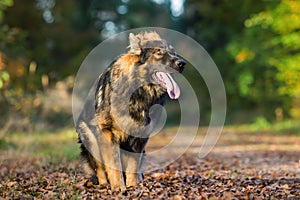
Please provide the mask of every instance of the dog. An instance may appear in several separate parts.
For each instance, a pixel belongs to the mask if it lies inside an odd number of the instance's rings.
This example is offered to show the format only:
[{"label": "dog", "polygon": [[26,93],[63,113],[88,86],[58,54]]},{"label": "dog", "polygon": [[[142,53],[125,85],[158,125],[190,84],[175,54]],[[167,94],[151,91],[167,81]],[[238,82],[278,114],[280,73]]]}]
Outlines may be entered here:
[{"label": "dog", "polygon": [[160,106],[163,106],[168,96],[172,99],[177,99],[180,95],[180,91],[179,87],[170,74],[175,73],[182,73],[186,64],[184,60],[177,55],[172,45],[160,37],[158,32],[142,32],[136,35],[129,33],[129,43],[128,51],[121,55],[110,64],[95,82],[89,94],[82,111],[76,123],[76,127],[81,145],[81,151],[82,163],[84,170],[91,179],[94,184],[110,184],[112,189],[123,188],[136,185],[143,180],[143,165],[145,162],[145,146],[150,136],[159,120],[162,110]]}]

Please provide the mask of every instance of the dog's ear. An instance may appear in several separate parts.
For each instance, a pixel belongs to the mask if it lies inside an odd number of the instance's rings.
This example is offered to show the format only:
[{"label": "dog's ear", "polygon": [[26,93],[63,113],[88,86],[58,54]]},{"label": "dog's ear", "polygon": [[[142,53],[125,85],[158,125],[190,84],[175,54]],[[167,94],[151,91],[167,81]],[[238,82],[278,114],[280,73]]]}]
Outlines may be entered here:
[{"label": "dog's ear", "polygon": [[132,33],[130,33],[129,36],[129,41],[130,43],[129,48],[130,48],[129,52],[136,55],[140,55],[141,53],[141,49],[139,44],[140,42],[139,38],[137,37]]}]

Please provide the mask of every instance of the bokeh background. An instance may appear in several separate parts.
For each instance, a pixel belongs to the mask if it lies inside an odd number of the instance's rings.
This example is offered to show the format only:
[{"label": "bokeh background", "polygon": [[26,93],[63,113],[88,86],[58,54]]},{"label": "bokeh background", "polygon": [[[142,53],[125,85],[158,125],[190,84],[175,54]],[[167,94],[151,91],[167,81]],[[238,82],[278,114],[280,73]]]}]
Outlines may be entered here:
[{"label": "bokeh background", "polygon": [[[110,36],[129,29],[150,26],[162,27],[175,30],[190,36],[202,45],[211,56],[218,67],[225,84],[227,95],[227,114],[226,125],[253,123],[260,127],[270,126],[274,123],[288,121],[296,124],[300,117],[300,1],[294,0],[242,0],[112,0],[108,1],[100,0],[0,0],[0,135],[0,139],[7,133],[13,131],[31,132],[37,130],[48,130],[73,126],[71,98],[72,88],[76,73],[84,59],[95,46]],[[199,97],[201,112],[201,120],[200,125],[208,125],[210,118],[210,98],[205,84],[199,74],[195,73],[188,65],[184,74],[190,81]],[[169,122],[171,125],[173,117],[176,123],[179,113],[174,110]]]}]

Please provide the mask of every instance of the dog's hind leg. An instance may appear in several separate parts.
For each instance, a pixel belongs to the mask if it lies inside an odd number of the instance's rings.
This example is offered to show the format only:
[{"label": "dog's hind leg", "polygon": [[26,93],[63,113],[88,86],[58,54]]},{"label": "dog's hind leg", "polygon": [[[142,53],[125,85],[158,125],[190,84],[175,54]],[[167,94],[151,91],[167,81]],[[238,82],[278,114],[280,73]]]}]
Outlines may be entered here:
[{"label": "dog's hind leg", "polygon": [[90,164],[86,159],[82,159],[82,163],[83,169],[85,173],[92,182],[92,183],[96,185],[98,184],[98,180],[95,174],[95,172],[92,168]]}]

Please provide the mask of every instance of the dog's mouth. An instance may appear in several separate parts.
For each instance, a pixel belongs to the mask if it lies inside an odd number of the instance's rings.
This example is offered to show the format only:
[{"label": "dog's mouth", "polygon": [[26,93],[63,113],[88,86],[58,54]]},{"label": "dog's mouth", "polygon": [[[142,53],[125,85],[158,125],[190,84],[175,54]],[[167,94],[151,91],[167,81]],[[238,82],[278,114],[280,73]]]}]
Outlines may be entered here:
[{"label": "dog's mouth", "polygon": [[167,73],[158,71],[153,74],[153,76],[154,80],[158,82],[162,87],[166,89],[168,94],[171,99],[178,99],[180,95],[180,91],[179,87],[175,81],[174,80],[169,73]]}]

